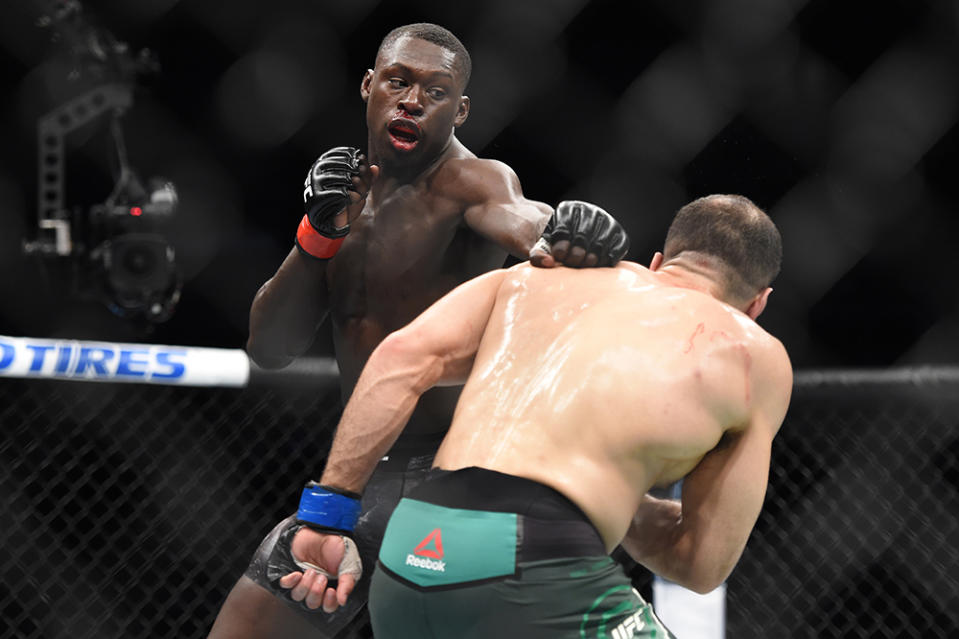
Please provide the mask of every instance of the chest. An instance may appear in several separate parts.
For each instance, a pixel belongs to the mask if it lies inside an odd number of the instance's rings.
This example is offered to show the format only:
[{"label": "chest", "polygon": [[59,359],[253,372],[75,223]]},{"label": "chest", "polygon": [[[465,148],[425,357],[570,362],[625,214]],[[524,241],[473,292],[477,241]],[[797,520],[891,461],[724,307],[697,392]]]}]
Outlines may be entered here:
[{"label": "chest", "polygon": [[[372,323],[384,331],[394,330],[406,324],[434,301],[466,279],[502,264],[505,254],[469,229],[463,221],[463,212],[450,203],[419,188],[404,187],[375,203],[368,203],[361,216],[355,221],[339,252],[327,269],[327,283],[333,320],[341,330],[352,322]],[[499,264],[495,264],[495,253],[499,253]]]}]

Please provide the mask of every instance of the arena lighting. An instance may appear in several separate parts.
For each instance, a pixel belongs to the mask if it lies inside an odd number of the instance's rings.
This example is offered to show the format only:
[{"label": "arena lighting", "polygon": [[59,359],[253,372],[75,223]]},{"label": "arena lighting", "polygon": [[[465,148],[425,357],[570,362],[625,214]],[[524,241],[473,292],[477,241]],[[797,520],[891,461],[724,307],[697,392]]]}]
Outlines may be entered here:
[{"label": "arena lighting", "polygon": [[[83,17],[80,3],[75,0],[52,1],[40,24],[52,30],[53,39],[72,60],[71,80],[92,79],[94,86],[43,115],[38,119],[38,232],[35,240],[24,243],[24,251],[67,267],[71,295],[99,300],[118,316],[155,324],[170,318],[180,297],[182,282],[176,266],[175,249],[166,236],[179,201],[174,183],[157,176],[144,182],[128,161],[121,118],[132,105],[137,75],[158,70],[148,51],[142,51],[134,59],[125,43],[119,42],[107,31],[91,24]],[[102,117],[110,119],[109,133],[115,152],[115,185],[105,201],[87,208],[67,205],[65,194],[65,141],[67,134]]]}]

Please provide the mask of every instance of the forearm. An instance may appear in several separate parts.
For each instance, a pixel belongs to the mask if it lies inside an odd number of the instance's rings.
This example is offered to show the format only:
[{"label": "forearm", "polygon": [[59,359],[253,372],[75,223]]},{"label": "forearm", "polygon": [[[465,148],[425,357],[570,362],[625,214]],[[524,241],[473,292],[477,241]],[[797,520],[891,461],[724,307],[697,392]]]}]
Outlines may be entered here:
[{"label": "forearm", "polygon": [[359,493],[363,490],[376,464],[389,450],[407,423],[421,395],[434,384],[440,375],[442,365],[427,358],[410,356],[402,334],[394,333],[380,344],[366,364],[341,418],[321,481],[323,485]]},{"label": "forearm", "polygon": [[633,519],[621,544],[632,558],[658,574],[665,576],[662,571],[669,570],[670,557],[677,539],[681,533],[682,523],[681,502],[677,500],[656,498],[646,493]]},{"label": "forearm", "polygon": [[294,248],[271,279],[262,285],[251,304],[247,352],[254,362],[265,368],[281,368],[289,364],[312,344],[317,329],[328,311],[328,296],[326,292],[325,279],[326,262],[312,259],[302,255]]},{"label": "forearm", "polygon": [[549,205],[537,201],[527,200],[510,206],[511,212],[512,227],[508,235],[504,235],[503,242],[514,257],[524,260],[528,259],[530,251],[539,239],[548,222],[553,210]]},{"label": "forearm", "polygon": [[[739,558],[745,545],[745,538],[710,542],[703,532],[707,527],[701,519],[697,524],[695,513],[685,512],[679,500],[659,499],[645,495],[621,544],[630,556],[656,574],[696,592],[705,593],[713,590],[726,580]],[[725,522],[719,524],[720,528],[733,529],[735,525]]]},{"label": "forearm", "polygon": [[702,591],[711,590],[710,584],[702,583],[701,566],[697,565],[693,543],[684,525],[681,502],[677,500],[656,498],[646,494],[641,503],[621,544],[630,556],[656,574],[693,590]]},{"label": "forearm", "polygon": [[380,343],[367,362],[341,418],[322,479],[324,485],[354,492],[361,492],[379,459],[388,451],[406,424],[420,396],[435,385],[462,385],[467,379],[501,284],[508,271],[500,270],[488,273],[462,284],[432,305],[410,324],[389,336]]},{"label": "forearm", "polygon": [[465,218],[468,225],[475,231],[506,250],[514,257],[523,260],[528,259],[530,250],[540,237],[552,213],[552,208],[545,203],[523,199],[507,202],[487,202],[467,210]]}]

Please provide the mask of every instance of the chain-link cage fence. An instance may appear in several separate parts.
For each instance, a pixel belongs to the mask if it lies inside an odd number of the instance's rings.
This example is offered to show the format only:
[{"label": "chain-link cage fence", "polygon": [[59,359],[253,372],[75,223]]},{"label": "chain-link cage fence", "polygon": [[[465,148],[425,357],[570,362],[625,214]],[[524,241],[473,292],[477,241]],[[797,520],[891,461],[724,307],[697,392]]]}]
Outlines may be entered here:
[{"label": "chain-link cage fence", "polygon": [[4,379],[0,383],[0,422],[3,430],[0,463],[0,638],[205,637],[228,590],[242,573],[262,537],[281,518],[294,510],[305,477],[321,470],[339,408],[339,390],[284,392],[273,389],[213,389]]},{"label": "chain-link cage fence", "polygon": [[860,638],[959,637],[959,374],[941,370],[798,376],[790,411],[774,446],[769,489],[764,508],[741,561],[728,583],[727,627],[731,636]]},{"label": "chain-link cage fence", "polygon": [[[0,383],[0,634],[1,638],[205,637],[225,597],[266,532],[294,507],[303,479],[320,471],[339,410],[339,391],[250,387],[243,390],[3,379]],[[932,372],[878,382],[856,378],[799,376],[789,414],[775,445],[767,502],[743,557],[728,584],[727,629],[735,637],[959,637],[959,375],[948,381]]]}]

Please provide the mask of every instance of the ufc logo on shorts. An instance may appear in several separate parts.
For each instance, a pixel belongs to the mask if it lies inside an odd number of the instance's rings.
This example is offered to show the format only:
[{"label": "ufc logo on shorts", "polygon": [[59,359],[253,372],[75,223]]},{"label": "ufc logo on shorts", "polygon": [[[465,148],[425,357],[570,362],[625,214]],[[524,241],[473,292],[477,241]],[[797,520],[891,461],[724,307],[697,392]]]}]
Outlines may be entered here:
[{"label": "ufc logo on shorts", "polygon": [[628,618],[622,623],[614,628],[610,634],[611,639],[628,639],[634,636],[634,632],[640,630],[645,626],[645,622],[641,619],[642,611],[638,611]]}]

